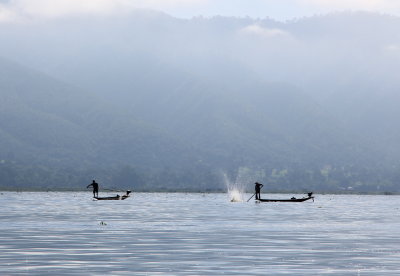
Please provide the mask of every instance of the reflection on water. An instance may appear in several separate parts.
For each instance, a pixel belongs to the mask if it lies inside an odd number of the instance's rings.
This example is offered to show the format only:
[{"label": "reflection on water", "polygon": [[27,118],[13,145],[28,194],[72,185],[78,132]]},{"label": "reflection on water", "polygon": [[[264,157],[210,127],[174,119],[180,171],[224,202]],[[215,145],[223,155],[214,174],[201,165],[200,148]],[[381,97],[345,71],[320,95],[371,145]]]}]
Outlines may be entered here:
[{"label": "reflection on water", "polygon": [[[252,201],[232,204],[224,194],[137,194],[124,201],[92,201],[90,193],[4,193],[0,195],[1,210],[0,215],[0,275],[247,275],[399,275],[400,251],[398,247],[400,223],[399,196],[347,196],[317,195],[315,202],[293,203],[264,203],[256,204]],[[275,197],[289,197],[283,194]],[[247,199],[252,194],[245,194]]]}]

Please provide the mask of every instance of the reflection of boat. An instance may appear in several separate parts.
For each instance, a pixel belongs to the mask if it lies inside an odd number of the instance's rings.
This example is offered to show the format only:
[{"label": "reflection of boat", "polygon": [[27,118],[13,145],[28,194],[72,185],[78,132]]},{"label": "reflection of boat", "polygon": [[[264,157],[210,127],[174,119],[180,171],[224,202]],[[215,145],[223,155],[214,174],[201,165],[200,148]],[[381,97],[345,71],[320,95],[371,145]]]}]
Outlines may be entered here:
[{"label": "reflection of boat", "polygon": [[130,197],[131,190],[130,192],[129,190],[125,193],[127,194],[121,195],[123,196],[118,195],[110,197],[94,197],[94,199],[99,200],[123,200],[129,197]]},{"label": "reflection of boat", "polygon": [[307,197],[299,198],[292,197],[291,199],[256,199],[256,201],[263,202],[303,202],[308,200],[311,199],[314,201],[314,197],[311,195],[314,193],[308,193],[308,195]]}]

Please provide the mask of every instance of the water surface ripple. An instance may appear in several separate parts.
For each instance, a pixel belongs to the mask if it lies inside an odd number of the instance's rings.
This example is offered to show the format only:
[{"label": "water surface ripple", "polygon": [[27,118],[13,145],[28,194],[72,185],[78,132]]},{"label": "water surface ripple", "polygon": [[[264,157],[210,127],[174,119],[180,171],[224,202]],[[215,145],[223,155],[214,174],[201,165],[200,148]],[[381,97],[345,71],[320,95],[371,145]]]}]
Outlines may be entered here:
[{"label": "water surface ripple", "polygon": [[[400,252],[399,243],[400,233],[399,196],[316,195],[316,202],[292,203],[230,203],[226,194],[143,193],[139,193],[124,201],[91,201],[91,193],[27,193],[2,192],[0,196],[1,209],[0,216],[0,275],[248,275],[400,275]],[[290,197],[287,195],[272,195],[268,197]]]}]

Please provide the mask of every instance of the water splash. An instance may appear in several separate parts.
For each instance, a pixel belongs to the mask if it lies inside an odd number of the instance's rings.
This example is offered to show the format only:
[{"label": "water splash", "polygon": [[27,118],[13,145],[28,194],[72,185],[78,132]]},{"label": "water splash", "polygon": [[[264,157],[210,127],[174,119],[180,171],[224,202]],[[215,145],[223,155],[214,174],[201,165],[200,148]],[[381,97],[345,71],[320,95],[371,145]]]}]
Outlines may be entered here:
[{"label": "water splash", "polygon": [[225,184],[227,188],[228,197],[231,202],[243,202],[246,188],[246,186],[254,180],[254,176],[252,172],[245,168],[240,168],[238,171],[236,178],[233,182],[226,173],[223,173],[223,176]]},{"label": "water splash", "polygon": [[223,173],[223,178],[226,186],[228,195],[231,202],[241,202],[245,201],[244,197],[246,193],[247,188],[253,187],[252,184],[265,176],[263,171],[256,170],[246,167],[239,167],[234,182],[228,177],[227,173]]},{"label": "water splash", "polygon": [[236,189],[235,189],[228,191],[228,194],[231,202],[242,202],[244,201],[243,196],[243,192],[240,191]]}]

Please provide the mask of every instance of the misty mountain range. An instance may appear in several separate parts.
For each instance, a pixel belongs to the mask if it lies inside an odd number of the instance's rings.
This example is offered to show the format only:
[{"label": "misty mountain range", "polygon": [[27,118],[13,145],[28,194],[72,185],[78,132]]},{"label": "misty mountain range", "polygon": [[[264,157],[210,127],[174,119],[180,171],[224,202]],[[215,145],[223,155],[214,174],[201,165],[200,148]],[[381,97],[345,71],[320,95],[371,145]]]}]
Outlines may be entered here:
[{"label": "misty mountain range", "polygon": [[[311,189],[325,191],[335,191],[355,187],[360,191],[399,191],[400,126],[397,121],[400,116],[398,107],[400,81],[397,76],[400,68],[400,17],[363,13],[343,13],[305,18],[283,23],[265,19],[215,17],[209,18],[177,19],[158,12],[140,11],[124,17],[70,18],[14,24],[0,23],[0,150],[1,187],[29,186],[29,172],[23,181],[15,180],[19,170],[40,166],[42,171],[63,171],[57,176],[62,185],[82,185],[85,178],[98,177],[89,170],[102,171],[112,185],[154,187],[167,187],[178,190],[193,186],[208,190],[223,189],[216,175],[227,171],[233,179],[242,167],[253,172],[256,179],[270,184],[275,191]],[[136,180],[123,176],[127,167],[133,169]],[[54,187],[47,181],[37,181],[36,187]],[[78,168],[82,178],[72,180]],[[167,172],[175,176],[165,182]]]}]

